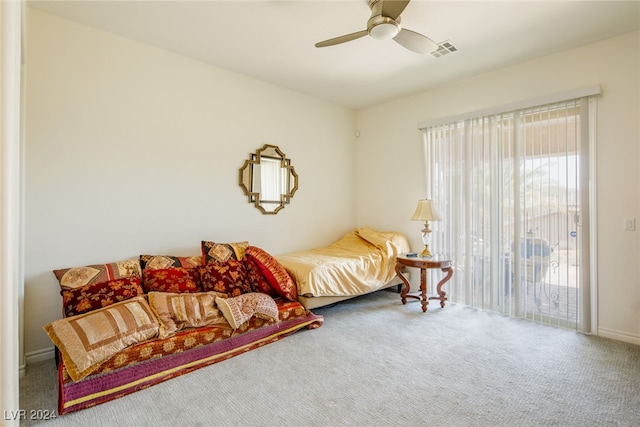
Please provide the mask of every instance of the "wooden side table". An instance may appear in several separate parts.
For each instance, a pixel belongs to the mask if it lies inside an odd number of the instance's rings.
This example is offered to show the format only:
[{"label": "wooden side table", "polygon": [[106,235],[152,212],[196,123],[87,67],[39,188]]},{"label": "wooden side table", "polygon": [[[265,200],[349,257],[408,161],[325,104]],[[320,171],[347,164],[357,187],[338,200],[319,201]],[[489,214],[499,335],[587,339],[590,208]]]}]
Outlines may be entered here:
[{"label": "wooden side table", "polygon": [[[440,300],[440,306],[444,309],[446,298],[446,292],[442,290],[443,285],[449,281],[452,276],[454,271],[451,260],[435,257],[431,258],[398,256],[395,268],[395,271],[404,284],[401,294],[402,303],[406,304],[407,298],[415,298],[421,301],[423,313],[427,311],[429,300],[435,299]],[[402,271],[404,267],[409,267],[420,268],[421,272],[420,279],[420,295],[409,295],[410,283],[404,275]],[[427,292],[427,269],[439,269],[447,275],[438,283],[436,288],[437,296],[428,297]]]}]

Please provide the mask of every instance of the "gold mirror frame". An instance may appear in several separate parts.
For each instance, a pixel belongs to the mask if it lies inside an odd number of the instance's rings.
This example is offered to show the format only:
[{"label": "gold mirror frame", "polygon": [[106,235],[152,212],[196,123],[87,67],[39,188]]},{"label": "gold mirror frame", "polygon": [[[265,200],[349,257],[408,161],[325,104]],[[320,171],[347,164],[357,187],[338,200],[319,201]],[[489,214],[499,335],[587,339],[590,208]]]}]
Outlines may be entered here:
[{"label": "gold mirror frame", "polygon": [[239,184],[248,198],[248,202],[253,204],[264,214],[275,214],[287,205],[298,188],[298,176],[290,160],[277,146],[265,144],[262,148],[251,154],[249,159],[245,161],[239,172]]}]

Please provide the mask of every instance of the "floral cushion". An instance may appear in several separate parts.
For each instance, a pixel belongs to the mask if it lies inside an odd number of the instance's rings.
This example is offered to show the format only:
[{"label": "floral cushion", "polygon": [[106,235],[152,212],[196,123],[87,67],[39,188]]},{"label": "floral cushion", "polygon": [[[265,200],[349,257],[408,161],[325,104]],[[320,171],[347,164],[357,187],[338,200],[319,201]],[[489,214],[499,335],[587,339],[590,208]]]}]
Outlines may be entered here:
[{"label": "floral cushion", "polygon": [[106,264],[100,264],[54,270],[54,273],[59,282],[61,288],[65,289],[76,288],[91,284],[100,283],[131,276],[136,276],[141,277],[141,273],[140,262],[138,258],[133,258],[122,261],[114,262]]},{"label": "floral cushion", "polygon": [[240,260],[244,258],[244,253],[248,245],[248,241],[229,243],[217,243],[209,241],[201,241],[202,261],[204,265],[210,262],[225,262],[231,259]]},{"label": "floral cushion", "polygon": [[139,295],[143,295],[144,291],[140,283],[140,278],[136,276],[131,276],[124,278],[100,283],[90,284],[78,288],[62,289],[61,293],[63,300],[63,309],[66,317],[72,316],[84,313],[108,306],[118,302],[130,299]]},{"label": "floral cushion", "polygon": [[249,282],[252,292],[259,292],[267,294],[273,297],[278,296],[278,295],[268,282],[259,267],[256,263],[253,258],[249,257],[245,257],[243,261],[245,265],[247,272]]},{"label": "floral cushion", "polygon": [[142,284],[144,289],[147,293],[152,291],[180,293],[199,292],[203,290],[201,284],[199,272],[197,268],[189,268],[173,267],[164,269],[147,269],[143,270],[143,280]]},{"label": "floral cushion", "polygon": [[202,264],[202,256],[194,256],[188,257],[180,256],[158,255],[140,255],[140,263],[142,269],[164,269],[172,267],[192,268],[196,268]]},{"label": "floral cushion", "polygon": [[218,295],[214,292],[196,293],[188,293],[184,294],[178,293],[150,292],[148,295],[150,306],[160,321],[159,338],[163,339],[182,329],[204,326],[228,322],[214,303]]},{"label": "floral cushion", "polygon": [[233,329],[237,328],[254,316],[269,320],[278,321],[278,308],[276,303],[271,296],[261,293],[247,293],[236,297],[228,298],[218,298],[215,300],[218,307]]},{"label": "floral cushion", "polygon": [[226,262],[222,263],[211,262],[199,269],[203,289],[205,292],[212,291],[219,292],[231,297],[240,295],[251,291],[245,266],[243,262],[231,259]]},{"label": "floral cushion", "polygon": [[271,287],[276,291],[278,295],[291,301],[297,301],[297,288],[295,283],[286,270],[276,259],[265,251],[255,246],[250,246],[246,248],[245,256],[255,262]]},{"label": "floral cushion", "polygon": [[131,345],[156,337],[159,330],[159,323],[148,304],[142,295],[129,300],[116,303],[107,307],[76,316],[59,319],[44,326],[45,331],[60,351],[68,373],[74,381],[78,381],[88,375],[99,367],[101,363],[125,348]]}]

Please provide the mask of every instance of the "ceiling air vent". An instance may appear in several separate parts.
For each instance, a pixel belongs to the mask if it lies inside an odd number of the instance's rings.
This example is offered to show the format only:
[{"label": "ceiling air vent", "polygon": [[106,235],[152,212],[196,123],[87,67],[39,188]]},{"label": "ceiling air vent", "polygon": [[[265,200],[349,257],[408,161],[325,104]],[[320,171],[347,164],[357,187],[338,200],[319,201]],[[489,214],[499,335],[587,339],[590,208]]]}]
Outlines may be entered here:
[{"label": "ceiling air vent", "polygon": [[436,57],[436,58],[447,55],[454,52],[458,50],[458,49],[451,41],[447,40],[447,41],[442,42],[437,45],[437,49],[431,52],[430,52],[432,56]]}]

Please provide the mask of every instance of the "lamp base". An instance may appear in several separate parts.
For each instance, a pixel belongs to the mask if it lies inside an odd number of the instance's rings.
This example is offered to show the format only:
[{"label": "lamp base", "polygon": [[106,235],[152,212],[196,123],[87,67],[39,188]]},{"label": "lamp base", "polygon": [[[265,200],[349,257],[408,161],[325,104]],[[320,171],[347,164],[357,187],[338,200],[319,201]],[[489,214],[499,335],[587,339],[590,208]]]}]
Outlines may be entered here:
[{"label": "lamp base", "polygon": [[429,245],[427,244],[425,244],[425,248],[424,249],[421,253],[421,257],[425,257],[430,258],[433,256],[429,249]]}]

